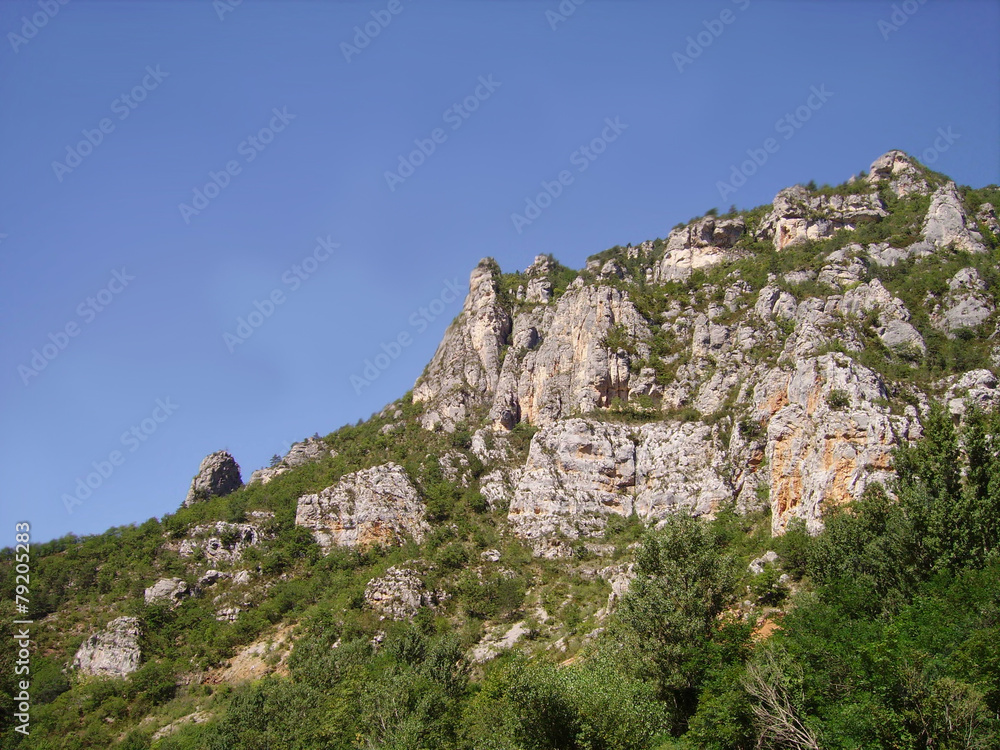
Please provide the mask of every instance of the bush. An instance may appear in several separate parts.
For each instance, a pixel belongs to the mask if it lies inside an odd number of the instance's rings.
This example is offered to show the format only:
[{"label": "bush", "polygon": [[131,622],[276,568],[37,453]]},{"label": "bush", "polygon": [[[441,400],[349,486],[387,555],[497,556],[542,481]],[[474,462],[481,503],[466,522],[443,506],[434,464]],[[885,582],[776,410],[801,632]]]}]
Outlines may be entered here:
[{"label": "bush", "polygon": [[851,404],[851,400],[849,395],[846,391],[839,389],[832,389],[829,393],[826,400],[828,407],[834,410],[840,410],[848,408]]}]

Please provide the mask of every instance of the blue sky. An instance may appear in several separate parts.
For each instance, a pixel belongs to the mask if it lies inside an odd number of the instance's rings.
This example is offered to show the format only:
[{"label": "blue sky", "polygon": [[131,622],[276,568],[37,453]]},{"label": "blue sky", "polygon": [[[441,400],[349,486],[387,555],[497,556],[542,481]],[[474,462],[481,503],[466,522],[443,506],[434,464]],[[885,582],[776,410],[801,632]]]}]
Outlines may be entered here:
[{"label": "blue sky", "polygon": [[[0,473],[3,477],[0,545],[11,542],[15,521],[32,521],[36,540],[94,532],[174,511],[204,455],[224,447],[234,454],[246,477],[295,440],[365,418],[411,388],[460,305],[446,285],[466,286],[469,271],[486,255],[515,271],[545,252],[576,268],[605,247],[666,236],[673,225],[716,207],[759,205],[795,182],[839,183],[892,147],[933,157],[932,167],[974,187],[999,181],[1000,5],[994,2],[664,2],[563,2],[556,1],[212,2],[0,2],[0,316]],[[370,386],[356,393],[350,379],[402,332],[412,340]],[[719,186],[770,137],[778,146],[734,193]],[[511,218],[565,171],[563,190],[528,225]],[[102,468],[99,486],[68,512],[64,496]],[[267,305],[242,334],[237,323]]]}]

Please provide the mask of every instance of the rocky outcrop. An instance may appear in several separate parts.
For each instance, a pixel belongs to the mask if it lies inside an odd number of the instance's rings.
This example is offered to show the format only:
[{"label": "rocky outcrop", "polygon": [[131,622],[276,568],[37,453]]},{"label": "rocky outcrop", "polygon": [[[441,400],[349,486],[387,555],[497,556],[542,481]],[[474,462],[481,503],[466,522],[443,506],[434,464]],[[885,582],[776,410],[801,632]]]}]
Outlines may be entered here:
[{"label": "rocky outcrop", "polygon": [[427,589],[418,571],[408,568],[390,567],[383,576],[372,579],[366,586],[364,596],[366,604],[385,618],[396,620],[404,620],[413,617],[421,607],[435,607],[448,597],[442,592],[435,592]]},{"label": "rocky outcrop", "polygon": [[470,289],[461,313],[448,329],[434,356],[413,389],[413,402],[427,404],[420,423],[427,429],[441,428],[451,432],[457,423],[467,418],[474,407],[487,404],[500,376],[501,354],[511,330],[511,317],[498,298],[499,272],[494,261],[483,259],[470,276]]},{"label": "rocky outcrop", "polygon": [[991,233],[996,238],[1000,238],[1000,220],[997,215],[996,208],[989,202],[981,204],[977,212],[976,217],[977,222],[985,231]]},{"label": "rocky outcrop", "polygon": [[635,512],[640,519],[654,523],[674,513],[682,511],[700,516],[713,514],[720,505],[732,499],[733,491],[724,475],[726,459],[724,447],[716,441],[711,427],[700,422],[656,422],[640,426],[636,453]]},{"label": "rocky outcrop", "polygon": [[903,302],[889,293],[877,278],[869,283],[860,284],[847,292],[836,306],[838,311],[844,316],[860,317],[873,312],[877,315],[875,330],[882,342],[889,348],[899,351],[907,349],[924,352],[926,348],[925,343],[917,330],[909,323],[910,313]]},{"label": "rocky outcrop", "polygon": [[932,191],[920,170],[904,152],[897,150],[892,150],[881,156],[872,163],[867,179],[870,184],[876,185],[884,182],[897,197],[904,197],[910,195],[926,195]]},{"label": "rocky outcrop", "polygon": [[292,444],[288,452],[276,465],[256,470],[252,474],[247,484],[261,483],[266,484],[276,477],[281,475],[293,468],[318,461],[330,455],[336,455],[336,451],[331,451],[323,439],[316,437],[311,437],[303,441]]},{"label": "rocky outcrop", "polygon": [[507,517],[519,537],[540,542],[534,545],[538,555],[548,550],[550,536],[560,534],[572,539],[602,534],[610,513],[628,517],[634,512],[642,519],[653,523],[679,511],[700,515],[710,514],[724,501],[732,497],[732,490],[717,472],[725,457],[713,439],[711,428],[701,423],[662,422],[631,428],[623,425],[576,418],[559,422],[535,435]]},{"label": "rocky outcrop", "polygon": [[141,634],[138,619],[134,617],[120,617],[110,622],[102,631],[90,636],[78,649],[73,660],[73,668],[87,675],[121,678],[137,670],[141,661],[140,638]]},{"label": "rocky outcrop", "polygon": [[[489,417],[496,426],[509,429],[522,420],[543,427],[574,412],[585,413],[610,405],[615,399],[627,400],[631,375],[630,366],[633,356],[648,356],[648,347],[644,342],[650,335],[648,325],[622,290],[603,286],[591,287],[575,282],[555,304],[520,313],[514,321],[511,346],[503,363]],[[608,345],[608,338],[614,329],[634,345],[635,354]]]},{"label": "rocky outcrop", "polygon": [[745,232],[745,223],[741,216],[724,220],[710,216],[672,231],[667,239],[664,257],[653,269],[653,281],[661,282],[686,279],[694,270],[711,266],[732,258],[732,249]]},{"label": "rocky outcrop", "polygon": [[190,587],[182,578],[161,579],[144,591],[144,600],[147,605],[162,603],[178,606],[183,600],[192,594]]},{"label": "rocky outcrop", "polygon": [[198,474],[194,478],[183,506],[187,507],[196,502],[215,496],[224,496],[240,488],[243,484],[240,473],[240,468],[231,454],[226,451],[218,451],[207,456],[201,463]]},{"label": "rocky outcrop", "polygon": [[153,733],[151,739],[154,742],[174,734],[186,726],[194,724],[195,725],[205,723],[209,721],[213,718],[212,714],[206,711],[197,711],[179,718],[162,727]]},{"label": "rocky outcrop", "polygon": [[479,664],[484,663],[494,658],[504,651],[514,648],[518,642],[530,634],[530,630],[524,621],[519,621],[510,626],[504,624],[496,625],[489,629],[480,642],[469,651],[469,657],[472,662]]},{"label": "rocky outcrop", "polygon": [[967,372],[959,376],[953,376],[937,384],[937,388],[946,390],[943,399],[951,414],[959,418],[963,416],[970,405],[985,411],[996,410],[1000,405],[1000,392],[997,378],[990,370],[980,369]]},{"label": "rocky outcrop", "polygon": [[891,452],[899,441],[916,435],[908,418],[891,415],[886,407],[877,405],[888,397],[885,385],[876,374],[842,355],[829,354],[799,362],[793,370],[772,372],[753,389],[754,415],[759,423],[766,423],[766,468],[773,533],[781,533],[792,518],[804,518],[808,530],[816,533],[821,527],[823,510],[858,498],[871,482],[886,482],[891,476]]},{"label": "rocky outcrop", "polygon": [[252,523],[234,523],[219,521],[214,523],[196,526],[191,529],[182,540],[164,545],[169,549],[173,549],[182,557],[186,558],[201,555],[211,564],[239,562],[247,548],[257,545],[263,539],[263,533],[259,525]]},{"label": "rocky outcrop", "polygon": [[298,501],[295,523],[312,531],[314,537],[325,553],[335,546],[355,546],[364,548],[376,545],[396,545],[408,536],[419,542],[429,528],[425,519],[425,507],[404,469],[397,464],[389,463],[346,475],[335,484],[319,493],[302,496]]},{"label": "rocky outcrop", "polygon": [[955,332],[961,329],[974,329],[986,322],[994,312],[994,305],[985,283],[974,268],[963,268],[949,280],[948,291],[941,302],[935,306],[931,314],[931,321],[934,326],[946,332],[949,337],[953,338]]},{"label": "rocky outcrop", "polygon": [[221,580],[229,577],[229,575],[218,570],[214,569],[209,569],[199,578],[197,583],[199,588],[203,588],[215,585],[215,584]]},{"label": "rocky outcrop", "polygon": [[635,446],[626,428],[620,425],[569,418],[533,436],[526,464],[507,516],[516,535],[529,539],[538,539],[560,533],[571,538],[598,534],[603,530],[608,513],[631,516],[634,499],[630,491],[635,485]]},{"label": "rocky outcrop", "polygon": [[289,471],[289,467],[280,464],[259,469],[252,472],[247,484],[251,485],[256,483],[267,484],[275,478]]},{"label": "rocky outcrop", "polygon": [[772,210],[762,222],[759,235],[773,241],[775,249],[780,251],[790,246],[810,240],[817,240],[829,237],[841,229],[854,230],[860,222],[886,216],[887,212],[876,192],[828,196],[813,194],[802,185],[781,190],[774,199]]},{"label": "rocky outcrop", "polygon": [[756,558],[749,563],[748,567],[748,571],[755,575],[761,574],[767,566],[767,565],[776,563],[778,559],[777,553],[769,550],[761,556]]},{"label": "rocky outcrop", "polygon": [[984,253],[988,250],[982,243],[982,235],[970,227],[970,222],[954,182],[950,182],[934,191],[923,227],[923,240],[913,248],[927,253],[950,246],[960,250],[972,253]]},{"label": "rocky outcrop", "polygon": [[553,286],[549,278],[550,273],[554,270],[554,264],[548,256],[538,255],[524,273],[528,280],[526,285],[519,286],[514,294],[517,300],[532,304],[545,304],[553,297]]},{"label": "rocky outcrop", "polygon": [[606,613],[611,612],[614,607],[627,593],[635,576],[635,563],[623,563],[605,567],[598,571],[598,576],[609,584],[611,588],[604,611]]}]

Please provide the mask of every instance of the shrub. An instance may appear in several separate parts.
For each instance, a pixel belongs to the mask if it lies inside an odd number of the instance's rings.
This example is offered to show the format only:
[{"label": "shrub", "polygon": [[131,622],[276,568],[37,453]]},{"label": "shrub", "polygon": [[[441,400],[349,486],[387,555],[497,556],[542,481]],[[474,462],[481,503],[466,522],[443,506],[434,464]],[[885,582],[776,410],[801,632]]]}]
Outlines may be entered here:
[{"label": "shrub", "polygon": [[834,410],[842,410],[848,408],[851,404],[851,400],[849,394],[845,391],[841,389],[832,389],[829,393],[826,400],[829,407]]}]

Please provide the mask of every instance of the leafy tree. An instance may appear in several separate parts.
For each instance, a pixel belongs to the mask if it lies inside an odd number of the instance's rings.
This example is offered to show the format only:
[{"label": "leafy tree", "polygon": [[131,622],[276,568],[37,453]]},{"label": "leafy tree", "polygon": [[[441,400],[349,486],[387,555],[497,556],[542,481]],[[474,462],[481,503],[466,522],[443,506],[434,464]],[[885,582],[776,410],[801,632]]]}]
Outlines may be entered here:
[{"label": "leafy tree", "polygon": [[640,675],[655,679],[661,698],[667,702],[676,728],[681,729],[696,708],[698,691],[712,660],[712,641],[720,629],[720,616],[734,597],[734,587],[737,577],[735,559],[720,548],[713,526],[687,515],[678,514],[668,518],[662,530],[648,535],[637,553],[636,575],[629,592],[622,600],[612,630],[611,641],[622,643],[620,655],[639,664]]}]

